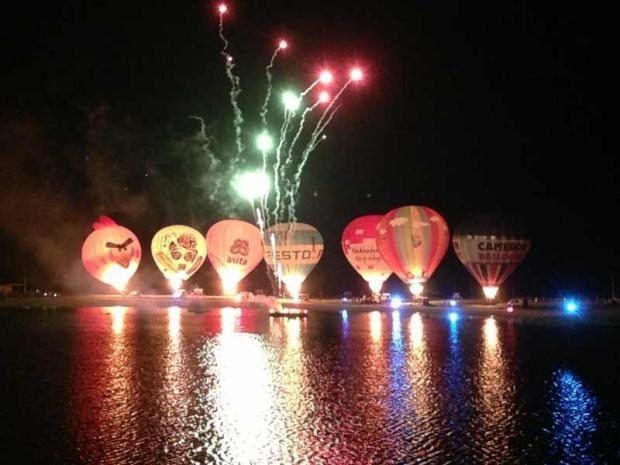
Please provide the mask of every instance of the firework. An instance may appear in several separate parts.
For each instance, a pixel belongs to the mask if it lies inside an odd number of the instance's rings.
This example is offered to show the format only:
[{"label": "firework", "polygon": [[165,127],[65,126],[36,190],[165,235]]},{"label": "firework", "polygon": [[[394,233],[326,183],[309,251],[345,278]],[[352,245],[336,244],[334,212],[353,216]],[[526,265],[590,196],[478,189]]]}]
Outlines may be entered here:
[{"label": "firework", "polygon": [[[362,81],[365,77],[364,70],[356,66],[348,71],[347,79],[333,95],[324,88],[336,82],[337,77],[330,69],[322,69],[313,81],[301,92],[289,89],[281,94],[281,111],[268,118],[273,94],[273,71],[276,60],[280,53],[290,47],[285,39],[279,39],[265,70],[267,84],[265,97],[259,112],[262,130],[256,137],[255,146],[261,156],[260,160],[244,153],[245,146],[242,128],[244,121],[238,100],[241,90],[239,77],[234,73],[235,61],[229,50],[229,43],[224,33],[224,18],[230,11],[228,4],[220,3],[217,7],[219,22],[219,36],[223,44],[221,54],[224,58],[225,73],[230,83],[229,99],[232,106],[236,148],[236,154],[231,163],[233,173],[241,161],[252,168],[234,176],[231,184],[236,193],[251,204],[255,220],[264,234],[273,219],[274,223],[296,221],[296,206],[304,170],[312,154],[326,138],[325,132],[341,105],[341,97],[350,85]],[[273,248],[275,236],[262,238]],[[278,119],[279,129],[269,128],[269,124]],[[277,265],[273,269],[277,276]],[[309,104],[310,95],[314,96]]]}]

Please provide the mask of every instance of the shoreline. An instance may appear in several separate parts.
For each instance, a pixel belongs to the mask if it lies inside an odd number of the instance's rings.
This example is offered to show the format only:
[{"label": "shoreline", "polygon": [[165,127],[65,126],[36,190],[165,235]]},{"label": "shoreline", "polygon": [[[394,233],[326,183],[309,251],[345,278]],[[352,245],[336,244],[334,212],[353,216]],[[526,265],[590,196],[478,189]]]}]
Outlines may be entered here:
[{"label": "shoreline", "polygon": [[[137,296],[115,295],[77,295],[53,297],[5,297],[0,299],[0,310],[55,309],[77,307],[103,307],[124,306],[142,308],[158,308],[174,306],[185,308],[195,313],[207,312],[219,307],[234,307],[253,308],[259,310],[269,310],[267,303],[260,301],[239,301],[235,298],[219,296],[190,296],[176,297],[169,295],[149,295]],[[428,305],[414,304],[405,302],[398,310],[406,312],[419,312],[426,316],[435,317],[446,317],[448,312],[455,311],[463,318],[485,318],[491,316],[501,319],[524,320],[542,322],[554,321],[620,325],[620,307],[599,305],[591,307],[586,306],[576,314],[569,315],[557,306],[534,306],[526,308],[516,307],[513,312],[506,312],[506,303],[486,304],[476,301],[461,301],[456,307],[450,307],[445,300],[430,301]],[[294,303],[288,299],[278,299],[284,307],[303,308],[311,312],[328,312],[335,313],[345,310],[349,313],[368,312],[374,311],[391,312],[395,310],[388,303],[374,304],[363,304],[332,299],[313,300]]]}]

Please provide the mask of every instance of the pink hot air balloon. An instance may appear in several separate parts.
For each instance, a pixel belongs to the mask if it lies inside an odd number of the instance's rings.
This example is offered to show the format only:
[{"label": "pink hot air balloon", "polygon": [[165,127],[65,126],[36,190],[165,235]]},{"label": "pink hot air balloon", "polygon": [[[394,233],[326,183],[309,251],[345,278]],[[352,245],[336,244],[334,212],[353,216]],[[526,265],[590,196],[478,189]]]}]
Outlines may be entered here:
[{"label": "pink hot air balloon", "polygon": [[376,294],[380,292],[384,281],[389,277],[392,272],[391,268],[381,255],[377,246],[377,225],[382,220],[382,215],[367,215],[355,219],[347,225],[342,234],[341,242],[344,254],[347,259],[363,279],[367,281],[372,292]]},{"label": "pink hot air balloon", "polygon": [[239,282],[257,266],[263,258],[263,248],[260,231],[257,227],[244,221],[231,219],[219,221],[208,230],[206,237],[207,243],[207,256],[220,277],[224,293],[229,295],[235,293]]},{"label": "pink hot air balloon", "polygon": [[141,257],[141,247],[138,239],[133,232],[126,228],[117,224],[108,217],[102,216],[93,225],[94,230],[86,239],[82,247],[82,261],[85,268],[92,276],[101,281],[112,286],[120,292],[125,289],[127,283],[137,270]]},{"label": "pink hot air balloon", "polygon": [[422,293],[424,284],[431,276],[443,258],[448,248],[450,236],[448,227],[446,222],[440,214],[430,208],[422,206],[407,206],[392,210],[385,215],[377,226],[378,237],[377,242],[380,253],[400,279],[410,286],[411,292],[417,297]]}]

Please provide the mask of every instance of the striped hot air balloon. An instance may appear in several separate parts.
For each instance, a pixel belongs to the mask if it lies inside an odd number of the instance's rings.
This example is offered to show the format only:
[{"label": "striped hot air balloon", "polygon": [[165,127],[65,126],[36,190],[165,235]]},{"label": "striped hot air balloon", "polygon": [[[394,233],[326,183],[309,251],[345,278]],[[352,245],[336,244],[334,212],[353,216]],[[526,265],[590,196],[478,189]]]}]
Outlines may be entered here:
[{"label": "striped hot air balloon", "polygon": [[486,298],[495,299],[500,286],[526,256],[530,248],[530,241],[526,236],[523,230],[518,227],[514,221],[497,215],[486,215],[477,217],[460,225],[456,230],[452,241],[455,252],[460,261],[482,287]]},{"label": "striped hot air balloon", "polygon": [[266,236],[268,242],[265,246],[265,260],[275,273],[284,283],[289,293],[293,298],[298,299],[303,282],[321,258],[323,251],[323,238],[317,229],[310,225],[302,223],[280,223],[267,229]]},{"label": "striped hot air balloon", "polygon": [[448,248],[450,235],[447,224],[441,215],[429,207],[421,206],[406,206],[392,210],[385,215],[377,226],[377,243],[380,253],[398,277],[409,286],[412,293],[417,297],[422,293],[425,282],[429,279],[442,260]]},{"label": "striped hot air balloon", "polygon": [[377,225],[382,219],[382,215],[367,215],[355,219],[347,225],[342,234],[341,243],[345,257],[366,282],[367,281],[372,292],[376,294],[380,292],[384,281],[391,275],[392,271],[379,252],[377,245]]}]

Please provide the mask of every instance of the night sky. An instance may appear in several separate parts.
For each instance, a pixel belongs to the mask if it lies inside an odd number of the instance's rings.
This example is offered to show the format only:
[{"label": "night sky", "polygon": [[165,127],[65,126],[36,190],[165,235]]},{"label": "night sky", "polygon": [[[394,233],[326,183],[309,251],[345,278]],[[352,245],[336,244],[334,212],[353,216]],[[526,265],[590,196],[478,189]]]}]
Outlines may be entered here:
[{"label": "night sky", "polygon": [[[326,254],[306,282],[312,295],[332,295],[347,290],[362,292],[363,282],[340,253],[340,235],[345,225],[358,215],[382,213],[402,205],[426,205],[443,214],[452,230],[461,222],[481,213],[498,212],[516,217],[529,231],[533,250],[505,285],[507,294],[556,295],[573,292],[591,296],[609,294],[610,278],[617,265],[617,173],[607,137],[610,63],[609,13],[586,5],[553,7],[534,2],[410,2],[241,1],[232,3],[225,27],[241,78],[241,104],[247,116],[247,135],[258,130],[258,112],[265,88],[264,69],[277,39],[284,36],[291,42],[291,50],[279,60],[274,73],[274,89],[309,83],[322,65],[343,73],[353,64],[362,64],[369,78],[346,95],[342,109],[305,170],[298,212],[299,220],[316,226],[325,238]],[[107,213],[139,235],[144,255],[137,279],[146,288],[162,284],[147,247],[154,232],[167,224],[187,223],[205,232],[210,224],[231,214],[251,221],[251,211],[224,192],[212,195],[219,173],[210,157],[224,160],[233,151],[232,120],[213,3],[195,1],[161,2],[66,2],[19,3],[2,14],[2,107],[0,111],[0,179],[3,193],[0,227],[0,282],[20,281],[25,271],[33,283],[76,291],[96,288],[79,263],[80,246],[96,216]],[[450,250],[428,286],[432,293],[471,293],[478,287]],[[196,135],[201,126],[189,114],[204,118],[211,155],[206,156]],[[267,285],[263,267],[250,276],[247,289]],[[193,279],[213,291],[210,264]],[[398,279],[392,277],[387,287],[399,289]]]}]

